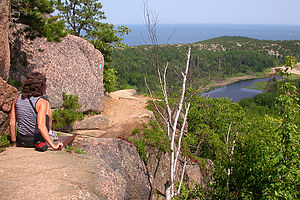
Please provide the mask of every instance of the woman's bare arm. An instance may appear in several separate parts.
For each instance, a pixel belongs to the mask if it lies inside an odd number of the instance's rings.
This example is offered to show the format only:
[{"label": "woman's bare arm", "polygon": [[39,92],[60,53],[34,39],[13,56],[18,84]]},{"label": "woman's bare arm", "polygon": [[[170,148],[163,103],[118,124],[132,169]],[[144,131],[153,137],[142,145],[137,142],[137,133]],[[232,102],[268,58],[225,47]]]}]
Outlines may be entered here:
[{"label": "woman's bare arm", "polygon": [[14,141],[13,146],[16,146],[16,132],[15,134],[16,130],[16,118],[15,107],[17,99],[17,97],[13,102],[11,107],[10,118],[9,124],[10,126],[10,130],[11,140],[13,143]]},{"label": "woman's bare arm", "polygon": [[62,143],[54,144],[49,135],[48,132],[46,125],[46,114],[49,107],[50,107],[49,102],[41,98],[40,98],[37,103],[36,105],[37,115],[37,126],[42,136],[45,140],[52,148],[56,150],[62,147]]},{"label": "woman's bare arm", "polygon": [[47,112],[46,112],[49,117],[49,132],[52,128],[52,112],[51,107],[49,101],[48,103]]}]

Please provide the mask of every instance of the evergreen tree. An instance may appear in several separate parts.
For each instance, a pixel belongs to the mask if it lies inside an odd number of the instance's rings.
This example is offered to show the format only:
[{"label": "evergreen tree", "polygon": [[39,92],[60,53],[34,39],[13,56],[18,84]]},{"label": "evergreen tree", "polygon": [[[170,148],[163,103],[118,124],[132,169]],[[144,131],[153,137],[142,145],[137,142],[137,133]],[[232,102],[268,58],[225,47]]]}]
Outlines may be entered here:
[{"label": "evergreen tree", "polygon": [[11,0],[10,4],[11,6],[11,15],[12,19],[11,19],[13,23],[20,23],[26,25],[23,30],[28,38],[33,39],[36,37],[46,37],[50,41],[60,41],[60,38],[65,36],[66,34],[64,31],[64,20],[58,20],[58,17],[53,16],[49,15],[54,12],[54,1],[50,0],[33,0],[35,1],[27,0]]},{"label": "evergreen tree", "polygon": [[115,26],[111,24],[101,22],[101,20],[106,19],[104,12],[102,10],[102,4],[97,0],[67,0],[63,1],[59,0],[57,2],[57,9],[61,18],[65,20],[68,29],[70,33],[74,35],[83,37],[91,42],[96,48],[102,52],[106,61],[110,62],[112,50],[116,47],[126,47],[122,42],[123,39],[119,37],[129,33],[128,27],[122,26],[115,28]]},{"label": "evergreen tree", "polygon": [[83,34],[82,31],[86,31],[90,30],[95,26],[95,22],[97,22],[101,20],[106,18],[103,11],[101,11],[102,7],[102,4],[96,0],[68,0],[64,1],[58,0],[57,3],[57,8],[60,12],[60,17],[61,17],[66,21],[67,27],[73,35],[80,36]]}]

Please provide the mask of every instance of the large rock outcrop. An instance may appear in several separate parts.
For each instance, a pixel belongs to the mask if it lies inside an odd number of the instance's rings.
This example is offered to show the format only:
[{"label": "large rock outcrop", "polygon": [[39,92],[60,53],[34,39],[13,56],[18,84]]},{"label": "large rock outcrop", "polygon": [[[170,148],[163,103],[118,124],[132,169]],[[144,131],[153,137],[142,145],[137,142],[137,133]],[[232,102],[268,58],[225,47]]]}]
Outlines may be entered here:
[{"label": "large rock outcrop", "polygon": [[111,173],[102,174],[101,181],[99,188],[101,188],[102,192],[110,196],[110,199],[119,199],[144,200],[149,199],[150,195],[151,188],[146,168],[143,162],[140,158],[135,146],[128,143],[119,139],[113,138],[99,138],[95,139],[84,139],[80,141],[80,143],[84,149],[87,152],[97,156],[100,159],[105,161],[105,165],[111,169],[112,169]]},{"label": "large rock outcrop", "polygon": [[18,92],[17,89],[10,85],[8,85],[0,76],[0,136],[5,133],[9,133],[9,115],[11,107],[13,101],[16,97]]},{"label": "large rock outcrop", "polygon": [[[165,185],[169,179],[170,175],[170,158],[169,153],[161,151],[157,148],[152,146],[148,146],[146,150],[147,154],[147,161],[146,166],[151,184],[152,191],[151,192],[151,200],[164,200],[165,190]],[[198,163],[198,161],[188,158],[189,161],[187,162],[183,180],[186,184],[192,188],[197,184],[201,185],[204,189],[208,190],[208,185],[211,180],[212,176],[213,169],[213,165],[212,161],[207,159],[202,163]],[[181,177],[183,166],[183,158],[179,158],[179,161],[177,167],[177,172],[175,177],[175,181],[179,182]]]},{"label": "large rock outcrop", "polygon": [[17,80],[23,80],[27,73],[33,71],[38,71],[46,74],[47,80],[47,87],[46,94],[50,101],[52,107],[59,107],[62,103],[62,92],[79,96],[79,102],[82,106],[81,110],[86,111],[90,110],[97,111],[102,111],[104,106],[104,98],[103,75],[104,59],[102,54],[87,41],[79,37],[69,35],[62,39],[62,42],[49,42],[44,38],[37,38],[32,41],[24,39],[24,37],[15,37],[11,47],[12,57],[12,62],[10,74],[10,78]]},{"label": "large rock outcrop", "polygon": [[140,159],[135,147],[121,140],[115,139],[82,139],[83,144],[87,153],[81,155],[49,150],[42,153],[35,151],[31,148],[21,148],[11,147],[1,154],[0,159],[0,200],[14,200],[21,199],[32,200],[41,199],[54,200],[58,199],[67,200],[79,199],[96,200],[144,200],[149,199],[150,191],[150,187],[144,164]]},{"label": "large rock outcrop", "polygon": [[1,0],[0,3],[0,77],[1,77],[5,80],[7,80],[9,75],[10,59],[10,55],[8,38],[9,22],[8,18],[9,14],[9,0]]}]

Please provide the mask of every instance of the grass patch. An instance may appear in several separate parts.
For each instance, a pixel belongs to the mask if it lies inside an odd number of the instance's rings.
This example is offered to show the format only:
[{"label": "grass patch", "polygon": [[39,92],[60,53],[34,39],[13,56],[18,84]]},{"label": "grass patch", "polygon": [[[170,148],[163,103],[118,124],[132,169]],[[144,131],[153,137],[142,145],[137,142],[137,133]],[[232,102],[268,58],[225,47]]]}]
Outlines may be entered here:
[{"label": "grass patch", "polygon": [[[266,81],[262,82],[254,83],[253,86],[245,87],[246,88],[251,89],[255,89],[264,91],[267,87],[268,83],[268,81]],[[291,81],[300,79],[300,75],[294,74],[293,74],[287,79]],[[279,83],[283,81],[285,79],[277,79],[277,80]]]},{"label": "grass patch", "polygon": [[128,139],[128,140],[133,142],[134,143],[136,147],[140,157],[143,161],[145,163],[147,162],[146,147],[146,141],[141,138],[137,139]]},{"label": "grass patch", "polygon": [[289,78],[289,80],[295,80],[300,79],[300,75],[296,74],[292,74]]},{"label": "grass patch", "polygon": [[255,89],[264,91],[266,89],[268,82],[266,81],[262,82],[260,82],[253,84],[253,86],[244,87],[250,89]]},{"label": "grass patch", "polygon": [[136,135],[140,133],[140,129],[138,128],[136,128],[132,131],[132,135]]},{"label": "grass patch", "polygon": [[0,153],[3,152],[6,147],[10,146],[10,135],[6,134],[5,134],[1,136],[0,137]]},{"label": "grass patch", "polygon": [[66,146],[65,149],[66,152],[69,153],[84,154],[86,153],[84,150],[76,147]]}]

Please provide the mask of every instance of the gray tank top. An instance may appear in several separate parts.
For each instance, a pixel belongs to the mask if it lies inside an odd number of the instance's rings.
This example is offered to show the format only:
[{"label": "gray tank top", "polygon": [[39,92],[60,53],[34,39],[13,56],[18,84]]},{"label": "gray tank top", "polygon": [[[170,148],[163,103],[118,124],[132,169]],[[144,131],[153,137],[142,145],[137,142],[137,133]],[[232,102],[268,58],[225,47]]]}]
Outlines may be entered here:
[{"label": "gray tank top", "polygon": [[[37,120],[37,116],[30,103],[28,99],[29,98],[22,99],[21,96],[22,96],[21,93],[18,97],[15,108],[16,108],[16,112],[17,130],[18,134],[26,135],[29,136],[33,136],[35,132]],[[41,97],[30,97],[30,99],[34,107],[35,107],[36,103]]]}]

